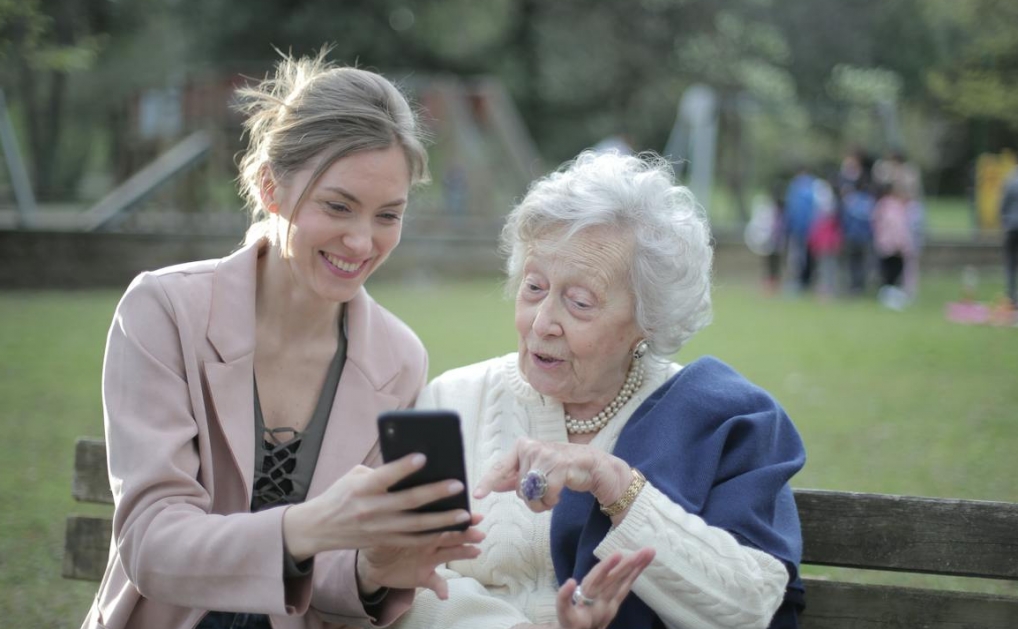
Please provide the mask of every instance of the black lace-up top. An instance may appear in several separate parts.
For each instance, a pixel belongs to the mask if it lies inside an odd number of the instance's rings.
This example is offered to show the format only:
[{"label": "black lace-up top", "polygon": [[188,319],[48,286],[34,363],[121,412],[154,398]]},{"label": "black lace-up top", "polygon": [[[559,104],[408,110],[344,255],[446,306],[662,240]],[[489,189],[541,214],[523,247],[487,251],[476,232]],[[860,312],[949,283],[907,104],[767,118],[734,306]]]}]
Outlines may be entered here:
[{"label": "black lace-up top", "polygon": [[[317,460],[338,384],[345,361],[347,344],[343,316],[341,316],[336,354],[330,364],[311,420],[302,432],[287,427],[266,429],[255,378],[254,384],[255,446],[255,471],[251,507],[253,512],[284,504],[304,502]],[[209,611],[194,629],[218,629],[224,627],[250,627],[258,629],[271,627],[268,616],[263,614],[247,614],[224,611]],[[311,573],[313,557],[297,564],[288,551],[284,551],[283,577],[288,578],[305,576]]]},{"label": "black lace-up top", "polygon": [[256,381],[254,386],[256,435],[255,444],[255,458],[256,464],[251,509],[256,511],[284,504],[295,504],[305,500],[312,475],[314,471],[346,355],[346,341],[341,318],[337,351],[328,369],[324,383],[311,419],[303,431],[298,431],[288,427],[269,429],[265,427]]}]

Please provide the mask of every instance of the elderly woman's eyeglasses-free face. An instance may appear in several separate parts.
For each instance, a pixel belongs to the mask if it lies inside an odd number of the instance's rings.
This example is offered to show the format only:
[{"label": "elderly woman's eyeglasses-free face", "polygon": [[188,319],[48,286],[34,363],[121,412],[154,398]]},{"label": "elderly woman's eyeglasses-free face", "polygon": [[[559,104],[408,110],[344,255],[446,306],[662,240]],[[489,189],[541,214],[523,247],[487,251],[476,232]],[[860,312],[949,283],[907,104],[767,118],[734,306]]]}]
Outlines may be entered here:
[{"label": "elderly woman's eyeglasses-free face", "polygon": [[631,243],[608,228],[592,228],[562,242],[554,233],[533,244],[524,262],[522,281],[517,292],[515,321],[519,339],[519,366],[526,380],[538,391],[562,402],[572,417],[584,418],[600,412],[616,395],[624,383],[630,364],[633,348],[641,337],[635,321],[635,302],[629,286]]}]

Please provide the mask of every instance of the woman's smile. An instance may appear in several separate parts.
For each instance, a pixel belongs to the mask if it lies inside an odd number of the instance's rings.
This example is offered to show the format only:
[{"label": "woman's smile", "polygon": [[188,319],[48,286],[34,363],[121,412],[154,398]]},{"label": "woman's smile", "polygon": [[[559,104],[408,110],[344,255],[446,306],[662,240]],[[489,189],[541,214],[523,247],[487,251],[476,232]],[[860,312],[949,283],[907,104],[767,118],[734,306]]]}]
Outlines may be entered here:
[{"label": "woman's smile", "polygon": [[351,279],[357,277],[360,273],[367,265],[367,261],[356,262],[344,260],[344,259],[324,251],[320,251],[321,255],[328,270],[339,277]]}]

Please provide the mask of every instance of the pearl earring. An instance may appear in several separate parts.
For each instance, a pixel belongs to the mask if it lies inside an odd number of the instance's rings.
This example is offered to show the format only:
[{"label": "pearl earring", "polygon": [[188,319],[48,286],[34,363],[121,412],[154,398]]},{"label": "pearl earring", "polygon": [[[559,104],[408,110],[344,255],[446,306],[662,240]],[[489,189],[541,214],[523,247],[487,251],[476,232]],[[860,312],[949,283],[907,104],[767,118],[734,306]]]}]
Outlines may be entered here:
[{"label": "pearl earring", "polygon": [[634,349],[632,353],[634,359],[637,360],[641,359],[649,350],[649,343],[646,339],[642,339],[637,344]]}]

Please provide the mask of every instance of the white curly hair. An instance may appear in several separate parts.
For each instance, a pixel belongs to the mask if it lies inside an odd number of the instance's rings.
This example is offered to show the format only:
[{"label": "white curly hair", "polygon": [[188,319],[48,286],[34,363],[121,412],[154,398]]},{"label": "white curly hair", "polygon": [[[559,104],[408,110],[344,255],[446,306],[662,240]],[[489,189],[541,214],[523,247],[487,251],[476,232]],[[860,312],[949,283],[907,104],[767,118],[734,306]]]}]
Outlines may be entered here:
[{"label": "white curly hair", "polygon": [[705,213],[688,188],[675,184],[671,163],[656,154],[648,152],[633,156],[611,152],[601,153],[585,151],[553,173],[532,183],[523,199],[509,214],[501,235],[501,248],[507,259],[507,293],[515,294],[521,281],[524,261],[533,245],[553,234],[565,240],[593,227],[607,226],[621,238],[633,238],[633,254],[629,277],[635,301],[635,320],[650,345],[650,353],[659,359],[670,357],[711,320],[711,274],[713,253],[710,232]]}]

